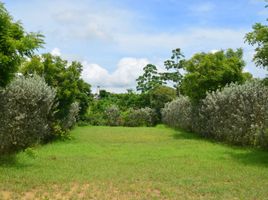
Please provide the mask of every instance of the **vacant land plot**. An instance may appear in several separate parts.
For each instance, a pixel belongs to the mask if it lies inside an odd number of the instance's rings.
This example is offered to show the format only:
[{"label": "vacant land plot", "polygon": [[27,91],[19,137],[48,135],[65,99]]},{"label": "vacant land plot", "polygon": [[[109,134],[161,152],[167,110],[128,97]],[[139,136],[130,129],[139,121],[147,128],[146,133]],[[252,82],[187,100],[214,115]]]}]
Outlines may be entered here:
[{"label": "vacant land plot", "polygon": [[34,157],[24,152],[19,154],[14,158],[1,158],[0,169],[0,199],[207,199],[268,199],[268,152],[228,146],[201,139],[191,134],[166,128],[162,126],[153,128],[92,127],[79,127],[72,131],[72,139],[64,142],[58,142],[38,147],[34,151]]}]

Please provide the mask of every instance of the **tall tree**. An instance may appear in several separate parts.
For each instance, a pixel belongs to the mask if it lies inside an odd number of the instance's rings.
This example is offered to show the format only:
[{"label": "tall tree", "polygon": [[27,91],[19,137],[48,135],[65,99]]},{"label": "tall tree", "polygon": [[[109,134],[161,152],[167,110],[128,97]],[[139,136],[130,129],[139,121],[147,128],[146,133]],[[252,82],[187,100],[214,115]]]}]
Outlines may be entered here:
[{"label": "tall tree", "polygon": [[158,74],[156,66],[151,64],[147,64],[143,69],[144,72],[143,75],[139,76],[137,80],[136,78],[137,84],[137,90],[142,92],[143,93],[149,92],[149,91],[157,86],[162,85],[162,83],[163,83],[159,74]]},{"label": "tall tree", "polygon": [[256,45],[254,58],[253,59],[257,66],[266,68],[268,69],[268,27],[267,25],[263,25],[260,23],[256,23],[253,27],[253,31],[249,33],[247,33],[245,38],[246,42],[250,44],[251,45]]},{"label": "tall tree", "polygon": [[78,101],[82,110],[79,111],[81,115],[85,114],[88,106],[88,103],[91,99],[91,89],[90,85],[86,83],[80,78],[82,70],[82,66],[79,62],[75,62],[69,63],[57,56],[53,56],[50,54],[44,54],[41,56],[35,56],[29,61],[25,62],[22,66],[20,70],[24,75],[30,75],[35,73],[43,77],[49,86],[56,88],[57,92],[58,107],[58,111],[55,116],[59,119],[63,118],[69,113],[70,106],[73,102]]},{"label": "tall tree", "polygon": [[231,49],[226,50],[228,51],[219,51],[215,53],[200,53],[196,54],[190,59],[185,62],[185,66],[184,68],[186,72],[182,81],[180,88],[181,92],[185,95],[190,97],[194,102],[198,102],[198,101],[206,96],[206,92],[211,92],[223,87],[227,84],[234,82],[243,83],[247,79],[253,77],[248,73],[243,73],[243,69],[245,65],[243,58],[243,49],[238,49],[235,51]]},{"label": "tall tree", "polygon": [[[264,25],[260,23],[257,23],[253,25],[253,31],[246,34],[245,38],[245,42],[253,46],[256,46],[255,50],[255,54],[253,60],[257,66],[265,68],[268,70],[268,25]],[[268,5],[265,6],[267,9]]]},{"label": "tall tree", "polygon": [[165,69],[166,67],[167,72],[161,73],[161,77],[163,81],[170,81],[172,82],[174,87],[177,88],[180,83],[182,78],[181,69],[183,69],[184,64],[185,60],[180,48],[178,48],[173,50],[172,49],[172,54],[171,59],[165,61],[164,63]]},{"label": "tall tree", "polygon": [[164,86],[157,86],[148,93],[149,94],[150,102],[150,107],[154,109],[155,109],[156,112],[158,116],[158,119],[161,119],[161,110],[167,102],[169,102],[175,99],[176,97],[176,90],[170,87]]},{"label": "tall tree", "polygon": [[0,86],[5,86],[14,76],[17,71],[20,64],[25,57],[31,57],[36,49],[42,46],[43,42],[43,36],[38,33],[26,33],[22,25],[18,22],[14,22],[13,18],[9,14],[2,3],[0,1]]}]

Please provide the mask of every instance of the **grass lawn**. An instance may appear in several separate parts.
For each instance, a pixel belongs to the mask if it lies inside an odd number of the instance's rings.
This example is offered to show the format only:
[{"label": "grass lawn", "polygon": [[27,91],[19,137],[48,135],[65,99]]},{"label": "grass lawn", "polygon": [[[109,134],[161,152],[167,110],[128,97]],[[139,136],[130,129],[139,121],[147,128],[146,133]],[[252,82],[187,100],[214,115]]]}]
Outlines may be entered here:
[{"label": "grass lawn", "polygon": [[13,159],[1,159],[0,164],[0,199],[125,199],[236,199],[268,199],[268,152],[243,148],[232,147],[201,139],[192,134],[159,126],[155,128],[94,127],[79,127],[72,131],[73,140],[56,142],[35,148],[35,159],[24,152],[19,154]]}]

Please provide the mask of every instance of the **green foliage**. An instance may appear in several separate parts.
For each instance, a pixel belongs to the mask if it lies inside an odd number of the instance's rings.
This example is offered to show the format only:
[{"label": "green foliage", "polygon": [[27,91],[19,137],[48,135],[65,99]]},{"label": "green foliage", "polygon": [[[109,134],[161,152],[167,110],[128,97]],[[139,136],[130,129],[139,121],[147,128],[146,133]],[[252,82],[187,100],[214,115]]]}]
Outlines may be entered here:
[{"label": "green foliage", "polygon": [[143,69],[144,72],[143,75],[139,76],[137,80],[137,90],[142,92],[143,93],[149,92],[149,91],[157,86],[162,85],[162,81],[160,75],[158,74],[156,66],[151,64],[147,64]]},{"label": "green foliage", "polygon": [[260,80],[255,80],[253,81],[249,81],[242,85],[232,83],[231,85],[224,88],[208,94],[198,105],[192,104],[189,98],[185,97],[181,97],[173,102],[167,104],[163,110],[163,121],[170,126],[184,128],[187,130],[192,130],[201,135],[207,137],[233,144],[259,146],[266,148],[268,148],[268,135],[267,131],[268,125],[268,89]]},{"label": "green foliage", "polygon": [[[68,132],[67,126],[63,125],[66,122],[63,122],[69,114],[71,106],[74,102],[78,102],[81,109],[79,113],[82,119],[87,112],[89,104],[92,99],[90,85],[86,83],[80,78],[82,70],[82,65],[78,62],[73,62],[69,64],[66,60],[64,60],[57,56],[53,56],[50,54],[45,54],[41,56],[36,56],[31,59],[31,61],[24,63],[20,70],[23,74],[27,75],[31,75],[33,73],[37,73],[44,78],[48,85],[56,88],[57,92],[57,96],[58,104],[55,116],[54,122],[58,122],[55,125],[57,131],[57,135],[61,135],[61,132]],[[58,125],[61,126],[62,130],[59,129]]]},{"label": "green foliage", "polygon": [[263,25],[259,23],[256,23],[253,27],[253,31],[249,33],[247,33],[245,38],[246,42],[250,44],[251,45],[256,45],[255,52],[253,60],[256,64],[258,66],[263,67],[268,69],[268,45],[267,47],[268,39],[268,27],[267,25]]},{"label": "green foliage", "polygon": [[203,101],[200,110],[200,121],[203,126],[201,127],[197,127],[202,135],[210,137],[230,143],[243,145],[262,146],[268,149],[268,136],[266,130],[268,127],[268,88],[263,85],[260,81],[256,80],[256,81],[247,82],[243,85],[232,84],[221,91],[217,91],[208,95]]},{"label": "green foliage", "polygon": [[85,119],[86,120],[82,121],[88,125],[101,126],[106,124],[106,120],[104,118],[104,113],[102,112],[91,112],[87,114]]},{"label": "green foliage", "polygon": [[112,95],[111,94],[111,93],[105,90],[100,90],[99,93],[99,98],[102,99],[107,98]]},{"label": "green foliage", "polygon": [[93,97],[91,93],[91,85],[87,83],[81,79],[80,78],[77,82],[77,86],[79,91],[76,97],[76,102],[80,103],[79,104],[79,118],[80,120],[84,120],[86,116],[88,109],[93,100]]},{"label": "green foliage", "polygon": [[209,92],[215,91],[233,82],[241,83],[245,82],[246,79],[252,77],[247,73],[243,73],[243,69],[245,65],[245,63],[242,58],[243,57],[243,53],[242,49],[237,49],[237,51],[231,50],[233,49],[229,49],[225,51],[219,51],[215,53],[200,53],[196,54],[189,60],[185,62],[185,68],[186,73],[182,81],[180,88],[182,94],[188,96],[192,101],[197,102],[202,99],[206,97],[206,93]]},{"label": "green foliage", "polygon": [[104,112],[105,109],[110,106],[114,104],[118,106],[120,110],[125,111],[129,109],[130,108],[138,109],[139,108],[146,107],[150,106],[150,98],[149,94],[144,94],[126,93],[118,94],[110,93],[104,90],[100,90],[100,94],[98,99],[94,100],[90,106],[90,111],[95,113],[98,112]]},{"label": "green foliage", "polygon": [[[85,119],[89,124],[94,125],[124,126],[150,126],[155,125],[157,120],[157,116],[155,110],[147,108],[146,107],[150,106],[150,93],[136,94],[132,92],[121,94],[115,94],[102,90],[101,94],[99,99],[94,100],[91,105],[87,115]],[[159,99],[155,99],[156,101]]]},{"label": "green foliage", "polygon": [[190,97],[181,96],[169,103],[167,103],[162,111],[162,122],[172,127],[179,128],[181,128],[185,130],[191,130],[193,121],[192,120],[192,104],[189,98]]},{"label": "green foliage", "polygon": [[130,109],[123,114],[123,120],[124,126],[134,127],[145,126],[149,127],[152,126],[156,125],[157,119],[157,114],[154,109],[153,109],[146,107],[147,108],[135,109]]},{"label": "green foliage", "polygon": [[176,98],[176,90],[172,88],[165,86],[157,86],[149,92],[150,100],[150,107],[154,109],[155,109],[158,114],[159,118],[160,116],[161,110],[167,102],[169,102]]},{"label": "green foliage", "polygon": [[172,51],[172,55],[170,60],[166,60],[164,63],[165,67],[168,72],[162,73],[160,73],[161,77],[163,81],[170,81],[172,82],[174,87],[177,88],[180,84],[182,77],[183,77],[180,71],[182,68],[183,70],[185,59],[184,61],[184,56],[182,53],[180,48],[178,48],[173,50]]},{"label": "green foliage", "polygon": [[113,105],[109,106],[109,107],[105,109],[104,117],[106,121],[106,125],[113,126],[119,126],[121,124],[120,111],[118,107],[119,106]]},{"label": "green foliage", "polygon": [[72,129],[75,125],[79,114],[79,109],[80,111],[79,103],[77,102],[75,102],[71,104],[70,109],[67,116],[62,120],[62,126],[64,130],[68,130]]},{"label": "green foliage", "polygon": [[0,96],[0,105],[1,103],[0,112],[0,154],[13,153],[27,148],[37,143],[48,135],[51,127],[50,120],[53,114],[52,109],[55,102],[55,97],[56,95],[54,89],[48,86],[43,79],[35,75],[32,77],[27,78],[21,77],[15,79],[1,91]]},{"label": "green foliage", "polygon": [[18,69],[18,67],[23,59],[26,57],[31,57],[36,49],[40,47],[43,43],[43,36],[38,33],[26,33],[22,25],[18,22],[14,22],[13,18],[12,18],[4,7],[3,3],[0,2],[0,66],[1,64],[0,71],[0,87],[2,87],[9,83],[14,76]]}]

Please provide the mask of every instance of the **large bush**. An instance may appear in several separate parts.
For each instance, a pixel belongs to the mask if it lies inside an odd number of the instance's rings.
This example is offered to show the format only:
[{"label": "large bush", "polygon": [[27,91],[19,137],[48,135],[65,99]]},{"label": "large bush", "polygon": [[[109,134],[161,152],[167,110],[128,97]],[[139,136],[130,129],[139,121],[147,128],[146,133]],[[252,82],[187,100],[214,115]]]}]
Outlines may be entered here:
[{"label": "large bush", "polygon": [[75,125],[77,121],[77,119],[79,115],[79,109],[80,111],[79,103],[77,102],[75,102],[71,104],[70,109],[68,115],[64,118],[62,122],[62,126],[64,130],[68,130],[72,129]]},{"label": "large bush", "polygon": [[211,138],[233,144],[268,147],[268,87],[264,85],[261,81],[256,80],[247,82],[243,85],[231,84],[220,90],[207,94],[206,98],[197,105],[190,102],[189,98],[185,97],[181,97],[167,104],[166,105],[162,112],[163,118],[163,122],[173,127],[178,127],[193,131],[200,134],[205,137]]},{"label": "large bush", "polygon": [[104,115],[104,116],[106,120],[106,125],[111,126],[119,126],[121,124],[120,120],[121,122],[120,115],[120,110],[117,105],[112,105],[106,109]]},{"label": "large bush", "polygon": [[230,143],[245,145],[268,146],[268,134],[267,130],[268,126],[267,122],[268,118],[268,88],[263,85],[260,81],[251,81],[253,82],[248,82],[243,85],[232,84],[226,87],[221,91],[219,90],[208,95],[203,101],[199,113],[201,127],[197,127],[200,131],[202,135],[229,142]]},{"label": "large bush", "polygon": [[157,114],[154,109],[149,108],[147,107],[148,108],[134,109],[130,109],[125,113],[123,118],[124,124],[124,126],[136,127],[141,126],[153,126],[156,124],[157,120]]},{"label": "large bush", "polygon": [[162,109],[162,121],[166,124],[172,127],[178,128],[182,128],[187,130],[191,130],[192,122],[192,106],[189,98],[184,96],[180,96],[180,97],[165,105],[164,109]]},{"label": "large bush", "polygon": [[169,102],[176,98],[176,90],[172,88],[165,86],[157,86],[149,92],[150,102],[150,107],[154,109],[157,113],[159,119],[161,119],[161,110],[165,105],[165,103]]},{"label": "large bush", "polygon": [[4,89],[0,93],[0,132],[0,154],[9,153],[13,153],[24,149],[36,143],[46,136],[50,131],[49,119],[56,95],[55,90],[48,86],[42,78],[35,76],[29,78],[19,77],[15,79]]}]

